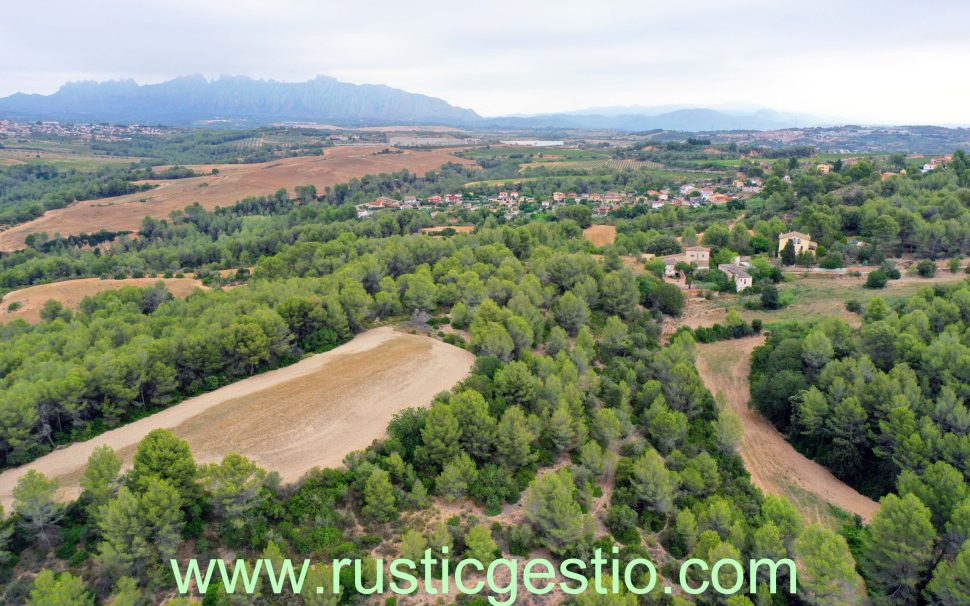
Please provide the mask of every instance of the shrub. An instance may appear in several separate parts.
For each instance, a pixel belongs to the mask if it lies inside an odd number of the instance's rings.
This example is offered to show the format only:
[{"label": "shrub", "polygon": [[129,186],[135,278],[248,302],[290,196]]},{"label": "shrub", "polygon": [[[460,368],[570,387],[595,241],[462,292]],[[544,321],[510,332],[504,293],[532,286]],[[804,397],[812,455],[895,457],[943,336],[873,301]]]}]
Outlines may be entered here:
[{"label": "shrub", "polygon": [[843,260],[840,254],[836,253],[830,253],[823,258],[820,263],[820,267],[827,269],[837,269],[843,267]]},{"label": "shrub", "polygon": [[761,302],[762,308],[772,310],[781,308],[781,303],[777,287],[772,284],[767,284],[761,287]]},{"label": "shrub", "polygon": [[885,272],[880,268],[869,273],[866,280],[865,285],[866,288],[877,289],[885,288],[887,284],[888,278]]},{"label": "shrub", "polygon": [[880,266],[880,268],[885,274],[888,279],[898,279],[902,276],[899,270],[893,262],[886,260],[884,260]]},{"label": "shrub", "polygon": [[936,264],[930,260],[925,259],[917,262],[916,269],[918,275],[924,278],[930,278],[936,275],[937,268]]}]

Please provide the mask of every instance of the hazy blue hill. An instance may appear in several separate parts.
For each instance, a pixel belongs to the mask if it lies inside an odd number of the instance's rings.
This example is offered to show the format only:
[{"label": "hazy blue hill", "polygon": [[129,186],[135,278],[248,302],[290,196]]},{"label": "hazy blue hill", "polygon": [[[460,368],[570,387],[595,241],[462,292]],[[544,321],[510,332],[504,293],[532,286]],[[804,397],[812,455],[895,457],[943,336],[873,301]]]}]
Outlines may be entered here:
[{"label": "hazy blue hill", "polygon": [[694,132],[701,131],[745,130],[768,130],[790,128],[797,122],[805,126],[806,118],[765,109],[749,112],[733,112],[704,108],[689,108],[671,109],[672,105],[655,108],[643,107],[599,108],[562,113],[528,116],[491,118],[485,122],[498,127],[525,127],[532,126],[552,128],[586,128],[628,131],[643,131],[659,129]]},{"label": "hazy blue hill", "polygon": [[35,119],[185,124],[211,120],[224,120],[263,123],[279,121],[308,121],[344,124],[431,123],[461,125],[477,122],[480,118],[474,111],[453,106],[438,98],[408,92],[381,85],[355,85],[320,76],[308,82],[288,83],[244,77],[223,77],[211,81],[201,76],[185,76],[158,84],[140,85],[131,80],[68,83],[52,95],[17,94],[0,99],[0,116],[18,119]]}]

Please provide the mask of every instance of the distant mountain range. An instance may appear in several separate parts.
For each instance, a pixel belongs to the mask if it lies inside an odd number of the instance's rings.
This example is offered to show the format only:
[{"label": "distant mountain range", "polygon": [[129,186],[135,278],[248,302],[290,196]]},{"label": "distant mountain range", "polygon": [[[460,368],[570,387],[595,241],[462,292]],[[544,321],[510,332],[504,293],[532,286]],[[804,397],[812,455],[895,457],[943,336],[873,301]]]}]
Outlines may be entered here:
[{"label": "distant mountain range", "polygon": [[483,128],[604,129],[626,131],[670,130],[685,131],[763,130],[822,125],[823,121],[807,116],[780,113],[773,110],[735,105],[716,109],[668,105],[648,107],[643,106],[605,107],[553,114],[483,118],[472,110],[456,107],[440,99],[379,85],[355,85],[324,76],[303,83],[288,83],[237,76],[224,76],[212,81],[197,75],[180,77],[160,84],[139,85],[133,80],[67,83],[51,95],[19,93],[0,99],[0,117],[9,119],[156,124],[179,126],[194,125],[256,126],[279,122],[308,122],[349,126],[404,124],[431,124]]},{"label": "distant mountain range", "polygon": [[428,124],[469,124],[482,120],[474,111],[453,106],[442,100],[381,85],[354,85],[323,76],[301,83],[288,83],[237,76],[209,80],[202,76],[185,76],[157,84],[140,85],[132,80],[68,83],[52,95],[16,94],[0,99],[0,117],[15,119],[185,125],[219,122],[261,124],[283,121],[303,121],[344,125]]},{"label": "distant mountain range", "polygon": [[730,111],[705,108],[690,108],[675,106],[662,106],[662,108],[632,107],[608,107],[553,114],[492,118],[485,120],[491,125],[499,127],[534,127],[602,129],[625,131],[669,130],[695,132],[702,131],[751,130],[773,130],[827,124],[824,120],[809,116],[782,113],[767,109],[759,109],[752,111]]}]

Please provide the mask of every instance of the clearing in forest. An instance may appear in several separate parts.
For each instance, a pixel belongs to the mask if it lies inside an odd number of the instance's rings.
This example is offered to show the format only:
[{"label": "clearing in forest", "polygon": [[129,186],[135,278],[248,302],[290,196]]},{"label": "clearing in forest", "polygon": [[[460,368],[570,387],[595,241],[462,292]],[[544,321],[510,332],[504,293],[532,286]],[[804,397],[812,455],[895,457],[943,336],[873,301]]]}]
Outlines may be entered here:
[{"label": "clearing in forest", "polygon": [[614,243],[616,236],[616,227],[613,225],[593,225],[583,230],[583,236],[595,246],[600,247]]},{"label": "clearing in forest", "polygon": [[[8,293],[0,299],[0,323],[5,323],[20,318],[30,323],[37,323],[40,319],[40,313],[47,300],[56,300],[68,309],[75,310],[84,298],[109,290],[116,290],[128,286],[143,288],[149,288],[162,281],[168,291],[178,298],[186,297],[197,288],[206,289],[202,282],[193,278],[132,278],[119,280],[92,278],[84,278],[37,285]],[[15,305],[14,311],[9,309],[11,305]]]},{"label": "clearing in forest", "polygon": [[440,149],[425,151],[406,150],[384,153],[385,146],[341,146],[327,149],[324,155],[288,158],[262,163],[188,166],[200,173],[209,173],[216,168],[218,173],[182,179],[149,181],[159,186],[151,190],[110,198],[81,201],[62,209],[49,211],[37,219],[15,226],[0,233],[0,252],[24,249],[26,237],[31,233],[44,232],[64,236],[96,232],[103,229],[110,231],[137,231],[145,217],[167,218],[172,211],[183,209],[197,202],[207,209],[230,206],[248,196],[268,195],[283,187],[292,192],[294,186],[312,184],[321,192],[327,187],[371,174],[390,173],[407,169],[414,174],[422,175],[449,162],[472,164],[450,153],[456,150]]},{"label": "clearing in forest", "polygon": [[475,229],[476,225],[447,225],[443,226],[437,226],[421,228],[421,233],[431,235],[438,234],[446,230],[451,229],[455,231],[455,233],[465,234],[472,233]]},{"label": "clearing in forest", "polygon": [[751,310],[741,307],[745,299],[728,292],[709,300],[698,297],[689,297],[683,315],[666,323],[664,334],[671,334],[682,325],[694,328],[723,323],[729,309],[736,308],[743,318],[748,321],[759,317],[764,323],[785,322],[808,322],[830,316],[840,317],[855,327],[861,323],[860,315],[847,311],[846,303],[852,299],[864,305],[876,296],[890,302],[909,297],[917,293],[920,289],[942,283],[954,283],[968,278],[964,272],[952,273],[948,271],[939,271],[936,276],[929,278],[905,275],[901,279],[889,281],[884,289],[864,289],[866,278],[847,276],[790,276],[791,281],[779,284],[779,290],[791,298],[791,304],[779,310]]},{"label": "clearing in forest", "polygon": [[151,430],[165,427],[189,442],[197,463],[215,462],[231,451],[248,457],[267,470],[279,472],[284,482],[293,482],[313,467],[338,467],[348,453],[365,448],[384,435],[392,415],[407,407],[429,405],[435,394],[448,389],[468,375],[474,362],[474,354],[431,338],[399,332],[391,327],[380,327],[361,334],[348,343],[326,353],[311,356],[293,365],[251,377],[183,402],[165,410],[83,442],[59,449],[33,462],[0,474],[0,503],[10,512],[13,486],[28,469],[36,469],[60,481],[62,497],[73,498],[79,494],[78,482],[87,460],[94,448],[106,443],[117,451],[129,467],[138,443]]},{"label": "clearing in forest", "polygon": [[750,359],[753,349],[764,342],[763,336],[757,336],[706,344],[698,344],[696,366],[707,388],[712,394],[722,393],[728,405],[739,415],[744,430],[739,452],[754,484],[765,493],[784,497],[790,500],[808,522],[832,525],[832,514],[829,504],[852,514],[859,514],[867,523],[879,507],[878,503],[864,496],[838,479],[826,468],[798,453],[768,421],[747,405],[750,399]]}]

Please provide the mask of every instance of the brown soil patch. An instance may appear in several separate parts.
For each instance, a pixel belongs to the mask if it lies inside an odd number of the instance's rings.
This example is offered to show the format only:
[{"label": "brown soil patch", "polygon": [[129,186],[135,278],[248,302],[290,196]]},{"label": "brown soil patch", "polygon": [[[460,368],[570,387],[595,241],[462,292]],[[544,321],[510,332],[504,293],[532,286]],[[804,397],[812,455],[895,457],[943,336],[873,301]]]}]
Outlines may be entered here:
[{"label": "brown soil patch", "polygon": [[129,466],[138,442],[152,429],[167,428],[188,441],[198,464],[217,461],[231,451],[247,456],[266,469],[279,472],[285,482],[295,481],[313,466],[338,467],[348,453],[364,448],[383,435],[393,414],[409,406],[428,405],[436,393],[450,388],[470,372],[475,358],[470,352],[427,337],[401,333],[390,327],[381,327],[358,335],[355,339],[329,352],[312,356],[294,365],[251,377],[183,402],[175,406],[82,443],[59,449],[29,464],[0,474],[0,501],[9,512],[13,486],[30,467],[60,480],[64,498],[75,498],[79,492],[78,480],[93,449],[105,443],[115,448]]},{"label": "brown soil patch", "polygon": [[438,234],[448,229],[452,229],[457,233],[471,233],[475,230],[475,225],[449,225],[447,226],[442,226],[426,227],[421,229],[421,233],[428,234]]},{"label": "brown soil patch", "polygon": [[583,236],[595,246],[600,247],[614,242],[616,237],[616,227],[612,225],[593,225],[583,230]]},{"label": "brown soil patch", "polygon": [[159,186],[152,190],[123,196],[78,202],[66,208],[47,212],[43,216],[0,233],[0,251],[23,249],[27,235],[38,232],[65,236],[84,232],[91,233],[104,229],[111,231],[137,231],[145,217],[167,218],[172,211],[182,209],[198,201],[206,209],[229,206],[248,196],[271,194],[282,187],[291,190],[297,185],[314,184],[318,190],[370,174],[397,172],[404,169],[422,175],[448,162],[473,164],[452,154],[456,150],[439,149],[424,151],[405,150],[401,153],[379,153],[387,146],[345,146],[327,149],[325,155],[289,158],[254,164],[204,165],[189,166],[200,172],[209,172],[216,167],[220,174],[173,180],[150,181]]},{"label": "brown soil patch", "polygon": [[798,453],[770,423],[749,407],[750,393],[749,383],[751,354],[754,348],[763,343],[764,338],[759,336],[708,344],[698,344],[696,366],[707,388],[713,393],[722,393],[730,407],[739,415],[744,429],[740,453],[754,484],[766,493],[785,497],[792,501],[809,522],[823,522],[827,513],[811,498],[806,498],[806,493],[850,513],[859,514],[867,523],[878,509],[879,504],[862,495],[836,478],[829,470]]},{"label": "brown soil patch", "polygon": [[[85,278],[38,285],[11,292],[0,299],[0,324],[19,318],[34,324],[40,320],[40,312],[47,301],[53,299],[72,310],[76,309],[84,298],[109,290],[117,290],[127,286],[146,288],[152,287],[159,282],[163,282],[168,290],[175,296],[181,298],[187,296],[197,288],[207,289],[200,281],[192,278],[136,278],[117,280],[104,280],[96,278]],[[15,302],[21,305],[16,311],[8,311],[8,306]]]}]

